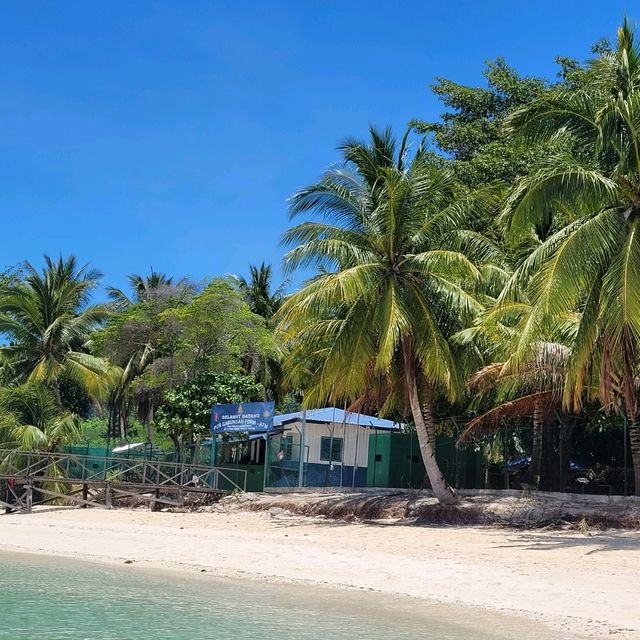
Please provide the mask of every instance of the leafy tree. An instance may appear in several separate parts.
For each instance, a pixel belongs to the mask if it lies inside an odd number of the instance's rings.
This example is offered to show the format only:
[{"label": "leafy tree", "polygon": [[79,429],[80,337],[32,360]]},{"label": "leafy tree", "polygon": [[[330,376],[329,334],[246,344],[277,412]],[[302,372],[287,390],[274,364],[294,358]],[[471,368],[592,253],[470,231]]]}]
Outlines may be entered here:
[{"label": "leafy tree", "polygon": [[[112,436],[125,437],[130,413],[134,411],[147,426],[153,425],[155,411],[162,403],[166,391],[186,382],[205,372],[240,373],[248,361],[253,365],[250,373],[257,373],[261,364],[273,351],[273,341],[264,319],[251,312],[248,306],[229,279],[216,278],[196,296],[182,290],[176,290],[173,297],[151,298],[131,306],[115,316],[107,327],[94,338],[96,349],[121,367],[121,374],[113,386],[110,399],[110,432]],[[147,435],[152,441],[152,432]]]},{"label": "leafy tree", "polygon": [[23,280],[6,284],[0,288],[0,332],[6,337],[8,344],[0,346],[2,365],[10,367],[16,380],[40,382],[50,386],[59,397],[59,382],[63,378],[81,385],[93,399],[104,397],[109,383],[110,368],[108,362],[87,353],[87,344],[93,331],[108,318],[108,309],[103,305],[90,304],[91,295],[99,281],[100,273],[85,266],[79,266],[75,257],[55,261],[45,255],[45,266],[41,274],[30,263],[25,263],[25,276]]},{"label": "leafy tree", "polygon": [[264,399],[264,387],[252,377],[242,374],[218,373],[208,372],[200,374],[193,379],[183,383],[175,388],[166,392],[163,405],[158,409],[155,419],[156,428],[171,438],[177,450],[181,449],[184,444],[209,433],[212,404],[237,403]]},{"label": "leafy tree", "polygon": [[24,273],[23,265],[19,264],[17,265],[13,265],[6,267],[0,273],[0,287],[5,287],[5,286],[18,284],[23,278],[25,274]]},{"label": "leafy tree", "polygon": [[160,315],[166,335],[175,334],[176,346],[173,358],[171,375],[175,381],[182,382],[206,370],[225,372],[239,371],[248,358],[258,367],[262,358],[272,352],[272,339],[264,319],[252,312],[229,279],[216,278],[186,306],[167,310]]},{"label": "leafy tree", "polygon": [[147,297],[140,301],[121,307],[119,312],[111,315],[108,325],[93,336],[92,345],[95,352],[107,358],[119,368],[109,392],[109,436],[123,438],[128,435],[129,416],[132,410],[147,426],[152,423],[154,410],[161,401],[166,382],[165,372],[176,348],[176,336],[174,331],[163,322],[163,312],[186,305],[193,299],[193,291],[188,288],[166,287],[161,295]]},{"label": "leafy tree", "polygon": [[488,62],[483,74],[487,82],[487,87],[469,87],[445,78],[437,78],[432,90],[448,110],[441,115],[441,121],[434,123],[417,121],[413,124],[419,132],[432,134],[438,150],[453,161],[452,166],[458,177],[470,187],[477,187],[492,181],[510,183],[516,178],[527,173],[532,163],[543,155],[544,149],[541,145],[526,147],[504,134],[503,126],[506,116],[516,108],[529,103],[550,89],[548,82],[540,78],[520,76],[503,58],[494,61]]},{"label": "leafy tree", "polygon": [[327,171],[319,182],[298,192],[291,198],[291,216],[314,213],[322,220],[302,222],[285,233],[284,241],[294,247],[285,257],[286,268],[317,266],[319,274],[285,302],[279,314],[281,335],[291,344],[289,376],[305,390],[305,403],[361,401],[375,389],[384,411],[408,401],[415,424],[425,467],[435,494],[442,502],[456,502],[456,497],[446,482],[435,459],[435,421],[432,404],[440,390],[453,401],[460,393],[460,369],[447,338],[483,307],[468,290],[481,280],[485,263],[498,255],[492,244],[478,234],[465,229],[464,223],[473,209],[486,213],[487,201],[466,192],[449,169],[434,167],[421,144],[413,156],[408,153],[408,134],[398,148],[390,130],[371,129],[368,143],[348,139],[341,147],[345,164]]},{"label": "leafy tree", "polygon": [[507,121],[511,130],[531,141],[570,138],[572,148],[550,156],[534,171],[522,179],[507,201],[503,217],[511,233],[525,235],[542,219],[559,214],[570,218],[568,224],[544,242],[514,274],[514,283],[528,282],[527,291],[535,310],[518,342],[518,353],[524,355],[545,323],[578,310],[581,315],[568,364],[564,398],[565,404],[579,410],[586,392],[598,388],[601,403],[609,410],[622,406],[629,419],[631,447],[634,465],[636,493],[640,494],[640,429],[637,423],[637,394],[636,377],[640,329],[640,54],[633,30],[626,20],[619,30],[616,50],[604,53],[589,63],[586,72],[589,81],[581,91],[557,91],[515,112]]}]

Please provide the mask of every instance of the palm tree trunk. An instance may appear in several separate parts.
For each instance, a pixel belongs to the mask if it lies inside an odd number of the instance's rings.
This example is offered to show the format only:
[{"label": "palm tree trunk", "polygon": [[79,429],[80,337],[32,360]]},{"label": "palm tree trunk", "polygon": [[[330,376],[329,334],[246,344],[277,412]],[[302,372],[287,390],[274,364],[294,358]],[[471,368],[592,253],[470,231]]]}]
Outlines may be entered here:
[{"label": "palm tree trunk", "polygon": [[531,461],[525,477],[527,481],[535,485],[539,485],[543,445],[543,429],[542,408],[540,400],[536,400],[534,406],[532,432],[532,440]]},{"label": "palm tree trunk", "polygon": [[456,504],[459,500],[455,492],[446,481],[440,469],[435,456],[435,422],[430,402],[426,400],[421,407],[415,372],[415,366],[414,359],[407,346],[404,346],[405,372],[410,405],[416,428],[421,455],[434,495],[441,504]]}]

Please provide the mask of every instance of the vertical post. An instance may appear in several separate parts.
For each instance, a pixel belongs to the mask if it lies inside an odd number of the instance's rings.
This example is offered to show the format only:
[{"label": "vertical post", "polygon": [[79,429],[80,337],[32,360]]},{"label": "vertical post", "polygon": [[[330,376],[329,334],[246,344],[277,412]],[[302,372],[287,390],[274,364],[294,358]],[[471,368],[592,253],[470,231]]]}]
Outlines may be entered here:
[{"label": "vertical post", "polygon": [[32,513],[33,497],[33,488],[31,484],[27,484],[25,488],[26,492],[25,495],[26,509],[28,513]]},{"label": "vertical post", "polygon": [[212,433],[211,445],[210,450],[210,467],[216,467],[217,444],[217,434]]},{"label": "vertical post", "polygon": [[458,427],[454,417],[452,419],[456,428],[456,439],[453,444],[454,450],[454,488],[459,490],[460,486],[459,474],[458,457],[458,448],[456,444],[458,432]]},{"label": "vertical post", "polygon": [[[82,490],[82,499],[85,501],[89,500],[88,499],[88,485],[85,483],[83,483]],[[88,504],[87,506],[86,502],[81,505],[82,508],[87,508]]]},{"label": "vertical post", "polygon": [[111,487],[109,483],[107,483],[105,489],[105,504],[107,508],[107,509],[111,509],[112,505],[112,502]]},{"label": "vertical post", "polygon": [[303,409],[302,414],[300,437],[299,461],[299,465],[298,486],[300,488],[304,486],[304,464],[305,442],[306,418],[306,409]]},{"label": "vertical post", "polygon": [[627,496],[628,494],[628,479],[627,456],[627,449],[628,427],[626,412],[625,411],[623,425],[624,449],[623,457],[624,471],[624,495]]},{"label": "vertical post", "polygon": [[264,438],[265,443],[264,462],[263,492],[267,488],[269,475],[268,476],[269,454],[269,434],[270,433],[266,432]]},{"label": "vertical post", "polygon": [[354,461],[352,479],[352,488],[355,488],[356,478],[357,466],[358,457],[357,459],[358,449],[358,443],[360,424],[360,414],[358,411],[357,418],[356,433],[354,450]]},{"label": "vertical post", "polygon": [[559,430],[559,442],[558,446],[559,450],[559,474],[560,492],[565,492],[564,473],[563,445],[565,428],[564,421],[561,421],[561,426]]},{"label": "vertical post", "polygon": [[509,489],[509,480],[508,457],[507,430],[506,422],[505,424],[503,420],[504,429],[503,444],[504,466],[505,471],[504,472],[505,489]]},{"label": "vertical post", "polygon": [[373,487],[377,487],[377,449],[377,445],[378,429],[374,427],[374,456],[373,465],[374,469],[373,474]]}]

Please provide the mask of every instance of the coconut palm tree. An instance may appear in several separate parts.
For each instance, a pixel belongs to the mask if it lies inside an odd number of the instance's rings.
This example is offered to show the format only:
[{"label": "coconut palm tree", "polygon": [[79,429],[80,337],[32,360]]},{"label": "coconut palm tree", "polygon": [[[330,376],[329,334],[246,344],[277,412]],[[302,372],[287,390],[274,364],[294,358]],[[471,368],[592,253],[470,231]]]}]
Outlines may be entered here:
[{"label": "coconut palm tree", "polygon": [[[280,284],[277,288],[273,289],[273,270],[271,266],[263,262],[260,266],[249,264],[250,280],[240,276],[233,276],[233,280],[249,306],[252,312],[264,318],[270,327],[274,316],[281,306],[285,296],[286,281]],[[256,375],[264,385],[269,395],[278,404],[284,396],[283,383],[283,373],[281,363],[282,357],[273,355],[258,361],[249,354],[245,358],[244,366],[247,373]]]},{"label": "coconut palm tree", "polygon": [[271,265],[268,265],[263,262],[260,266],[254,265],[249,265],[250,277],[248,281],[243,277],[239,276],[233,276],[240,291],[246,299],[247,303],[253,312],[269,321],[281,306],[284,298],[284,290],[286,283],[282,284],[274,290],[273,287],[273,271]]},{"label": "coconut palm tree", "polygon": [[65,377],[79,384],[94,398],[102,398],[108,389],[110,368],[107,361],[87,354],[86,346],[91,334],[108,316],[108,309],[103,305],[90,303],[91,296],[99,281],[100,273],[85,266],[79,266],[75,257],[53,260],[45,255],[45,264],[42,274],[29,263],[25,263],[25,277],[20,281],[0,288],[0,334],[4,335],[8,344],[0,346],[0,356],[12,369],[17,381],[40,382],[50,386],[57,393],[59,379]]},{"label": "coconut palm tree", "polygon": [[[638,400],[636,378],[640,340],[640,53],[634,31],[626,20],[618,32],[617,48],[588,63],[586,89],[570,92],[556,92],[516,111],[509,120],[509,130],[530,139],[548,139],[555,143],[559,151],[519,183],[507,201],[502,217],[512,233],[527,234],[536,224],[552,215],[559,215],[567,222],[528,257],[514,274],[513,284],[527,282],[527,291],[534,309],[517,345],[516,353],[524,354],[541,328],[552,319],[578,310],[581,315],[568,363],[564,399],[565,405],[579,410],[592,378],[596,380],[601,403],[607,410],[622,406],[629,419],[636,492],[640,495],[640,428],[637,422]],[[510,286],[502,299],[508,299]]]},{"label": "coconut palm tree", "polygon": [[502,428],[504,419],[520,419],[527,418],[531,420],[532,437],[531,460],[523,481],[536,483],[540,477],[544,433],[544,429],[562,408],[562,399],[569,349],[563,344],[547,342],[537,342],[532,351],[532,357],[527,363],[521,363],[516,372],[505,362],[498,362],[487,365],[473,374],[468,381],[468,387],[477,399],[493,395],[495,406],[471,420],[460,438],[461,443],[467,441],[473,436],[490,433]]},{"label": "coconut palm tree", "polygon": [[82,435],[80,421],[77,416],[61,409],[53,392],[47,387],[40,383],[29,382],[22,385],[0,389],[0,448],[9,449],[54,451],[63,444],[78,441]]},{"label": "coconut palm tree", "polygon": [[127,276],[133,295],[132,297],[128,296],[125,292],[118,288],[112,287],[107,287],[107,294],[117,309],[124,309],[137,302],[142,302],[150,299],[155,295],[161,295],[168,290],[172,292],[176,289],[187,289],[191,291],[195,289],[187,278],[182,278],[175,283],[173,276],[167,276],[165,273],[157,272],[151,267],[149,274],[145,276],[138,274],[131,274]]},{"label": "coconut palm tree", "polygon": [[517,291],[518,300],[496,302],[476,318],[472,326],[464,329],[452,337],[453,342],[478,350],[481,361],[490,363],[481,367],[470,376],[467,385],[472,399],[469,408],[476,409],[490,397],[494,407],[470,420],[460,439],[462,443],[473,436],[490,433],[502,428],[505,419],[530,419],[532,431],[531,461],[525,477],[527,482],[533,482],[540,477],[544,428],[557,412],[561,411],[567,363],[570,353],[565,343],[571,343],[578,318],[573,314],[559,318],[554,323],[548,322],[533,341],[527,345],[526,358],[516,350],[521,334],[526,330],[533,308],[528,302],[524,291]]},{"label": "coconut palm tree", "polygon": [[277,316],[282,340],[290,345],[290,378],[305,390],[305,403],[360,401],[374,392],[384,401],[381,411],[408,403],[416,427],[422,456],[434,494],[445,504],[458,500],[442,475],[435,457],[435,422],[433,405],[440,391],[453,401],[460,393],[460,369],[447,338],[482,308],[469,290],[482,279],[483,263],[497,254],[493,246],[478,234],[464,229],[463,223],[472,209],[488,203],[463,191],[450,171],[432,166],[421,143],[413,155],[409,152],[409,131],[398,148],[390,130],[370,129],[370,141],[347,140],[341,147],[345,163],[326,172],[319,182],[299,191],[291,198],[291,217],[314,213],[320,220],[302,222],[285,233],[284,242],[294,247],[285,255],[285,268],[315,267],[320,273],[285,301]]}]

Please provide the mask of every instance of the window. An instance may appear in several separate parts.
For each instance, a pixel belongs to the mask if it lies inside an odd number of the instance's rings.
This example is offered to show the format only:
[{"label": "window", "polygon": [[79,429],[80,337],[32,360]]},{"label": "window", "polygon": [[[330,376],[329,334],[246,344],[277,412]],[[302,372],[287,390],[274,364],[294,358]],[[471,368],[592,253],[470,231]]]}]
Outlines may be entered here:
[{"label": "window", "polygon": [[333,462],[342,460],[343,448],[343,439],[341,438],[321,437],[320,458],[323,461],[329,461]]}]

